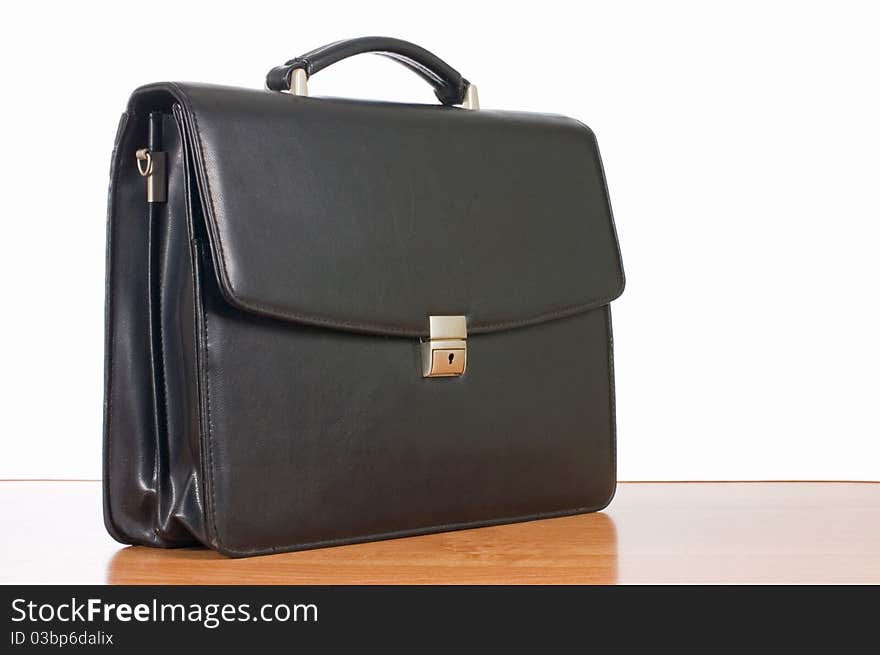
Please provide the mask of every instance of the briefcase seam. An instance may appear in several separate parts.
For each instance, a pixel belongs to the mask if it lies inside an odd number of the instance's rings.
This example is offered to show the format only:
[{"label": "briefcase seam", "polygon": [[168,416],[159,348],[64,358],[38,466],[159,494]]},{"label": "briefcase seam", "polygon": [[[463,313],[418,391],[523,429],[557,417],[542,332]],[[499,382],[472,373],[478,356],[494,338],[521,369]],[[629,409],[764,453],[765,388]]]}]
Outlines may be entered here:
[{"label": "briefcase seam", "polygon": [[[153,301],[152,275],[154,240],[158,239],[154,231],[158,231],[158,220],[154,218],[152,210],[148,204],[147,215],[149,235],[147,243],[148,271],[147,287],[148,319],[147,329],[149,342],[149,349],[151,365],[153,416],[155,426],[154,431],[153,483],[154,487],[156,512],[152,532],[159,539],[159,519],[161,511],[161,499],[159,461],[159,447],[160,438],[158,386],[155,378],[157,374],[157,358],[164,370],[163,354],[156,358],[155,347],[154,322],[152,305]],[[161,344],[161,296],[156,305]],[[156,271],[156,282],[158,286],[157,295],[161,294],[161,274]]]},{"label": "briefcase seam", "polygon": [[[380,333],[386,331],[398,333],[404,336],[424,336],[420,331],[405,327],[334,319],[328,319],[323,317],[292,312],[249,300],[243,300],[236,297],[233,303],[246,311],[251,310],[270,317],[280,316],[307,324],[316,324],[333,328],[349,328],[371,332],[375,331]],[[592,300],[586,303],[546,312],[525,318],[491,323],[473,323],[468,326],[469,333],[474,334],[486,333],[494,330],[511,329],[539,324],[584,313],[607,305],[618,296],[614,295]]]},{"label": "briefcase seam", "polygon": [[210,478],[208,482],[210,489],[210,501],[211,525],[216,543],[225,549],[216,522],[215,469],[214,459],[213,428],[210,374],[210,348],[208,319],[204,297],[200,297],[200,301],[204,325],[205,339],[204,343],[205,353],[205,364],[204,375],[205,379],[208,437],[208,458],[210,469]]},{"label": "briefcase seam", "polygon": [[612,486],[610,495],[606,505],[612,501],[616,493],[617,485],[617,434],[615,380],[613,348],[613,327],[610,306],[606,306],[606,322],[608,338],[608,378],[610,423]]},{"label": "briefcase seam", "polygon": [[[167,257],[167,252],[170,245],[167,233],[159,247],[160,259],[156,273],[157,277],[158,291],[157,313],[159,321],[159,340],[161,353],[160,360],[160,373],[162,380],[162,403],[166,445],[166,450],[171,437],[170,420],[168,416],[168,383],[166,369],[166,345],[164,323],[163,295],[164,289],[163,267]],[[160,469],[162,454],[162,444],[157,421],[157,447],[155,459],[156,484],[157,521],[154,528],[157,538],[162,539],[160,526],[162,518],[162,482]]]}]

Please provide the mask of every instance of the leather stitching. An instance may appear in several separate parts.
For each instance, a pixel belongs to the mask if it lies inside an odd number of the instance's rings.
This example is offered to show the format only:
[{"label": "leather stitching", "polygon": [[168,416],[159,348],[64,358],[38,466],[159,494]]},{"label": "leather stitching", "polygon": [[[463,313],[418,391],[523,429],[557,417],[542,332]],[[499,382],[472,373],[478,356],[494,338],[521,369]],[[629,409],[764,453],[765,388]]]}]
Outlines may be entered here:
[{"label": "leather stitching", "polygon": [[[166,347],[163,302],[164,281],[163,276],[164,263],[168,260],[168,251],[170,247],[170,241],[168,223],[166,219],[164,241],[161,245],[161,258],[158,264],[157,272],[158,286],[158,299],[157,310],[159,321],[160,358],[160,372],[162,379],[162,412],[164,420],[166,445],[166,450],[171,440],[171,428],[168,413],[168,399],[169,395],[166,368]],[[162,480],[160,475],[156,482],[157,508],[157,524],[155,529],[157,537],[161,538],[162,513],[163,509],[162,502]],[[160,471],[162,452],[161,436],[156,430],[158,438],[156,456],[156,471]],[[171,217],[169,212],[166,216],[167,220]]]},{"label": "leather stitching", "polygon": [[[147,283],[146,287],[148,312],[148,324],[147,328],[149,341],[150,366],[153,408],[154,434],[153,478],[155,492],[156,514],[156,522],[152,528],[153,534],[159,539],[158,523],[160,514],[159,467],[159,455],[160,427],[158,417],[159,412],[158,391],[156,377],[157,358],[155,351],[155,338],[154,334],[152,277],[153,255],[154,242],[158,225],[158,221],[155,217],[156,208],[152,205],[147,205],[148,236],[147,241]],[[161,279],[157,281],[161,290]]]},{"label": "leather stitching", "polygon": [[215,474],[212,411],[210,375],[210,347],[208,317],[204,297],[200,295],[199,299],[201,306],[204,325],[204,347],[205,351],[204,364],[204,375],[205,381],[208,436],[208,457],[210,472],[209,484],[210,488],[210,502],[211,525],[216,543],[225,549],[216,522]]},{"label": "leather stitching", "polygon": [[614,367],[613,344],[613,332],[611,312],[610,307],[605,306],[606,318],[606,322],[608,337],[608,356],[609,360],[608,379],[610,419],[611,453],[611,464],[613,476],[613,485],[611,494],[606,505],[610,503],[616,493],[617,483],[617,437],[616,414],[615,378]]},{"label": "leather stitching", "polygon": [[[165,437],[170,442],[170,427],[167,409],[168,390],[165,366],[165,354],[166,350],[163,319],[162,297],[163,283],[163,263],[166,255],[162,252],[162,259],[159,263],[157,272],[158,292],[157,312],[159,325],[159,345],[160,349],[159,370],[162,380],[162,402],[164,419]],[[155,530],[158,537],[162,520],[162,492],[161,465],[162,441],[157,420],[157,446],[155,460],[155,468],[158,474],[156,482],[157,516],[157,522]],[[167,248],[167,237],[164,244]]]},{"label": "leather stitching", "polygon": [[[404,336],[427,336],[427,331],[394,325],[387,325],[327,318],[319,316],[293,312],[253,301],[240,298],[232,292],[231,302],[240,309],[255,311],[270,317],[282,317],[306,323],[341,328],[353,329],[368,332],[392,332]],[[616,292],[611,295],[595,299],[581,304],[541,313],[530,317],[494,322],[479,322],[469,323],[468,330],[470,334],[476,334],[531,325],[571,316],[591,310],[608,303],[619,297],[620,293]]]}]

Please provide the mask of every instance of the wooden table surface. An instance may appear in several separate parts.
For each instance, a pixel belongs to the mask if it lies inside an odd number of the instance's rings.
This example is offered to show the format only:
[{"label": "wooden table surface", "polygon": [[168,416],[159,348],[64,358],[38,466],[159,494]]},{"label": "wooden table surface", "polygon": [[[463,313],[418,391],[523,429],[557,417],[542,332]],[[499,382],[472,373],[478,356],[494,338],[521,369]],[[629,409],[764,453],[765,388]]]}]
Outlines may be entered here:
[{"label": "wooden table surface", "polygon": [[302,552],[233,560],[203,549],[165,550],[117,545],[105,532],[101,521],[100,483],[95,481],[0,481],[0,508],[5,532],[0,540],[0,583],[200,584],[205,583],[299,584],[498,583],[880,583],[880,484],[839,482],[671,483],[622,483],[613,504],[601,513]]}]

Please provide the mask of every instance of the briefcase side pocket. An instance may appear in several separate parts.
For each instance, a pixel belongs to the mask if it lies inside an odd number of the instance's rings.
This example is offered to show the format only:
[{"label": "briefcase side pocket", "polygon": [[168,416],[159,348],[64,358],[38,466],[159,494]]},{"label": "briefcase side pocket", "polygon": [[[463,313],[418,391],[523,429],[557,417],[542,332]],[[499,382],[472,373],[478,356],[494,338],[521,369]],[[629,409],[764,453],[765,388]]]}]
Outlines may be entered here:
[{"label": "briefcase side pocket", "polygon": [[[169,111],[153,111],[151,106],[133,103],[122,119],[113,156],[108,207],[103,485],[105,524],[110,535],[122,543],[161,546],[187,546],[203,539],[198,440],[198,404],[196,378],[195,299],[185,158],[177,126]],[[151,202],[133,154],[148,145],[162,157],[161,201]]]}]

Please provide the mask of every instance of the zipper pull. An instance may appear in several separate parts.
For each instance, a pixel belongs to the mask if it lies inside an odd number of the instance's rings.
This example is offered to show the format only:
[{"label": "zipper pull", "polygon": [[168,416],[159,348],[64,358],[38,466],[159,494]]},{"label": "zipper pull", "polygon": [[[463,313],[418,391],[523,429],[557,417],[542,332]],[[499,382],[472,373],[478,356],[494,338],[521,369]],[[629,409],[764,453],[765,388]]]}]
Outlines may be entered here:
[{"label": "zipper pull", "polygon": [[147,203],[158,203],[165,202],[167,198],[166,183],[166,153],[161,151],[153,151],[148,148],[143,148],[136,151],[136,160],[139,174],[146,179]]}]

